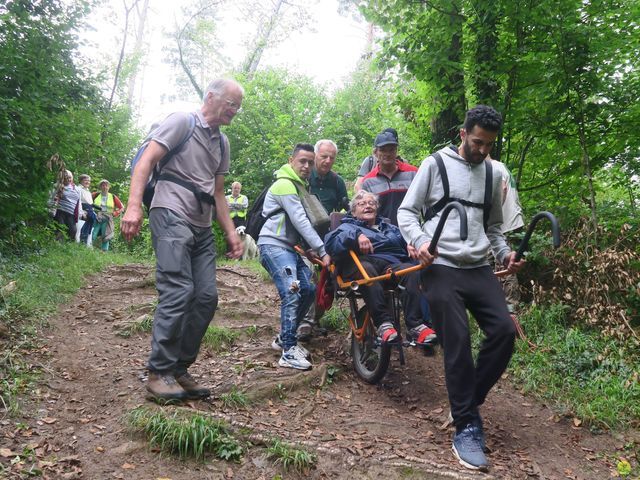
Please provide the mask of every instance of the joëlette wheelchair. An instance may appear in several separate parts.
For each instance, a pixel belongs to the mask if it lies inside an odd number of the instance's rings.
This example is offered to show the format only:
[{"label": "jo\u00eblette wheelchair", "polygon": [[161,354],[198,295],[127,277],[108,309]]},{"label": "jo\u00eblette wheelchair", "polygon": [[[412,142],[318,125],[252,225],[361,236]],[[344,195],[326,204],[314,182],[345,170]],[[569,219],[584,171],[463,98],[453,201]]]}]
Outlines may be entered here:
[{"label": "jo\u00eblette wheelchair", "polygon": [[[418,265],[373,277],[368,275],[355,252],[350,251],[351,257],[363,278],[356,280],[344,280],[337,272],[334,264],[331,268],[336,288],[335,297],[347,299],[350,311],[348,319],[351,332],[351,344],[350,351],[354,368],[359,377],[371,384],[378,383],[385,375],[389,367],[392,349],[397,349],[400,364],[405,365],[404,347],[416,347],[425,349],[425,354],[429,354],[430,346],[419,346],[403,337],[402,333],[403,313],[399,298],[401,286],[397,282],[399,277],[429,267]],[[359,288],[376,282],[385,282],[385,285],[394,326],[399,336],[392,342],[381,342],[370,314],[363,300]],[[463,242],[467,237],[467,216],[463,206],[458,202],[450,202],[443,210],[429,247],[429,252],[433,254],[449,214],[453,209],[458,212],[460,227],[460,238]],[[516,261],[520,260],[527,249],[529,240],[536,225],[542,218],[550,220],[554,247],[558,248],[560,244],[560,230],[556,219],[550,212],[540,212],[532,220],[516,253]],[[496,276],[504,276],[509,274],[507,270],[496,272]],[[520,326],[515,318],[516,328]]]},{"label": "jo\u00eblette wheelchair", "polygon": [[[392,348],[397,350],[401,366],[405,364],[404,348],[418,345],[404,338],[402,333],[403,313],[399,297],[402,288],[397,281],[404,275],[424,269],[424,265],[420,264],[397,271],[389,271],[384,274],[372,277],[367,274],[355,252],[350,251],[351,257],[363,278],[355,280],[344,280],[332,264],[333,275],[336,288],[335,297],[348,300],[350,313],[348,319],[351,332],[351,355],[354,368],[357,374],[365,381],[372,384],[378,383],[385,375],[389,367]],[[362,298],[360,287],[370,285],[376,282],[383,282],[394,327],[398,333],[397,338],[391,342],[381,342],[370,314]],[[433,254],[449,214],[453,210],[457,210],[460,223],[460,240],[467,240],[467,217],[463,206],[457,202],[450,202],[443,210],[429,247],[429,252]],[[419,346],[429,355],[433,346]]]}]

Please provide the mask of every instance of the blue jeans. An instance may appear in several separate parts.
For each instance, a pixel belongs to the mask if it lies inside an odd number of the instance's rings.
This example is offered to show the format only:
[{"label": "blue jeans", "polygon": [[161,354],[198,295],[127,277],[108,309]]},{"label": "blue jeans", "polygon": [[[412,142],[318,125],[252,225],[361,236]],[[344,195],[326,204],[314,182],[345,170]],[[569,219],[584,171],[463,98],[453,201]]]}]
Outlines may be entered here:
[{"label": "blue jeans", "polygon": [[280,336],[284,352],[297,344],[296,333],[297,326],[315,300],[315,287],[311,282],[311,271],[305,264],[300,255],[291,250],[273,245],[259,245],[261,263],[271,276],[277,288],[281,301],[281,329]]}]

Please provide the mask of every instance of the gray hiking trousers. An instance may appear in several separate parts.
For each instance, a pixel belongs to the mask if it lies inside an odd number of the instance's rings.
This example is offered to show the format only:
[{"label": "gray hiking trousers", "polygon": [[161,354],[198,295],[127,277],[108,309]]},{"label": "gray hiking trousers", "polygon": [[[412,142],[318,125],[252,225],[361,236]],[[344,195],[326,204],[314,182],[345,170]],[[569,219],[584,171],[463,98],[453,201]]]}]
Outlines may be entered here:
[{"label": "gray hiking trousers", "polygon": [[156,287],[158,291],[158,303],[153,322],[151,350],[148,365],[149,371],[178,376],[182,375],[195,360],[198,354],[202,339],[214,315],[218,301],[216,282],[215,241],[212,229],[193,226],[184,218],[165,208],[153,208],[149,215],[153,246],[156,256]]}]

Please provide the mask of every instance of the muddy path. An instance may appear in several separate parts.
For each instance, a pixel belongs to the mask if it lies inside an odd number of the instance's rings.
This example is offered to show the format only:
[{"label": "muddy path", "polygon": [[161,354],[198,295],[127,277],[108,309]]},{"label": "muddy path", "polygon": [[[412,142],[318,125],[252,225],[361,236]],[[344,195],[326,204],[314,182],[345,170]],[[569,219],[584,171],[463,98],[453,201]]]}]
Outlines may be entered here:
[{"label": "muddy path", "polygon": [[[314,370],[303,373],[277,367],[278,354],[270,348],[278,321],[278,298],[274,287],[237,263],[219,270],[220,305],[214,323],[241,333],[233,349],[220,353],[204,350],[191,372],[215,392],[210,401],[189,402],[182,407],[224,419],[238,428],[247,427],[255,438],[280,438],[317,453],[318,465],[304,476],[286,472],[265,457],[265,449],[258,444],[250,446],[240,462],[179,460],[148,448],[144,440],[129,433],[122,417],[137,406],[144,405],[145,366],[149,343],[149,333],[134,334],[126,339],[117,332],[149,312],[156,297],[151,268],[139,265],[116,266],[88,279],[85,287],[51,321],[43,347],[32,359],[42,367],[43,377],[35,396],[28,398],[22,416],[0,421],[0,460],[9,478],[27,478],[26,469],[38,467],[43,478],[114,479],[253,479],[294,478],[335,479],[511,478],[516,479],[608,479],[615,467],[611,460],[622,441],[609,435],[595,436],[532,399],[520,394],[503,378],[482,408],[492,467],[488,475],[471,472],[458,465],[450,450],[452,429],[444,425],[448,411],[441,356],[427,357],[409,350],[405,367],[395,359],[381,386],[371,386],[360,381],[352,371],[346,335],[332,332],[307,344],[313,356]],[[224,408],[219,395],[235,387],[255,399],[249,409]]]}]

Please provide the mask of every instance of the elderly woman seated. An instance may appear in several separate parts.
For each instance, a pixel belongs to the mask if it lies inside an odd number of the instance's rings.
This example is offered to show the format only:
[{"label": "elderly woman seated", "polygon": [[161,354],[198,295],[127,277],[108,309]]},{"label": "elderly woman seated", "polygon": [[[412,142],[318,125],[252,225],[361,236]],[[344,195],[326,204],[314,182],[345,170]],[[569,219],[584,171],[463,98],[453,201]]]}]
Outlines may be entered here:
[{"label": "elderly woman seated", "polygon": [[[358,254],[361,263],[369,276],[383,275],[387,270],[397,271],[418,264],[411,259],[415,250],[405,242],[398,228],[377,215],[378,201],[376,194],[360,190],[350,202],[350,215],[345,216],[338,228],[325,235],[325,248],[338,268],[338,272],[345,278],[361,278],[361,274],[349,254],[350,249]],[[437,341],[435,332],[424,322],[421,308],[423,300],[419,285],[419,272],[414,272],[397,278],[402,288],[400,298],[410,339],[421,345],[432,344]],[[362,295],[382,342],[393,342],[399,335],[393,325],[393,317],[385,297],[383,285],[378,281],[368,286],[360,286]]]}]

